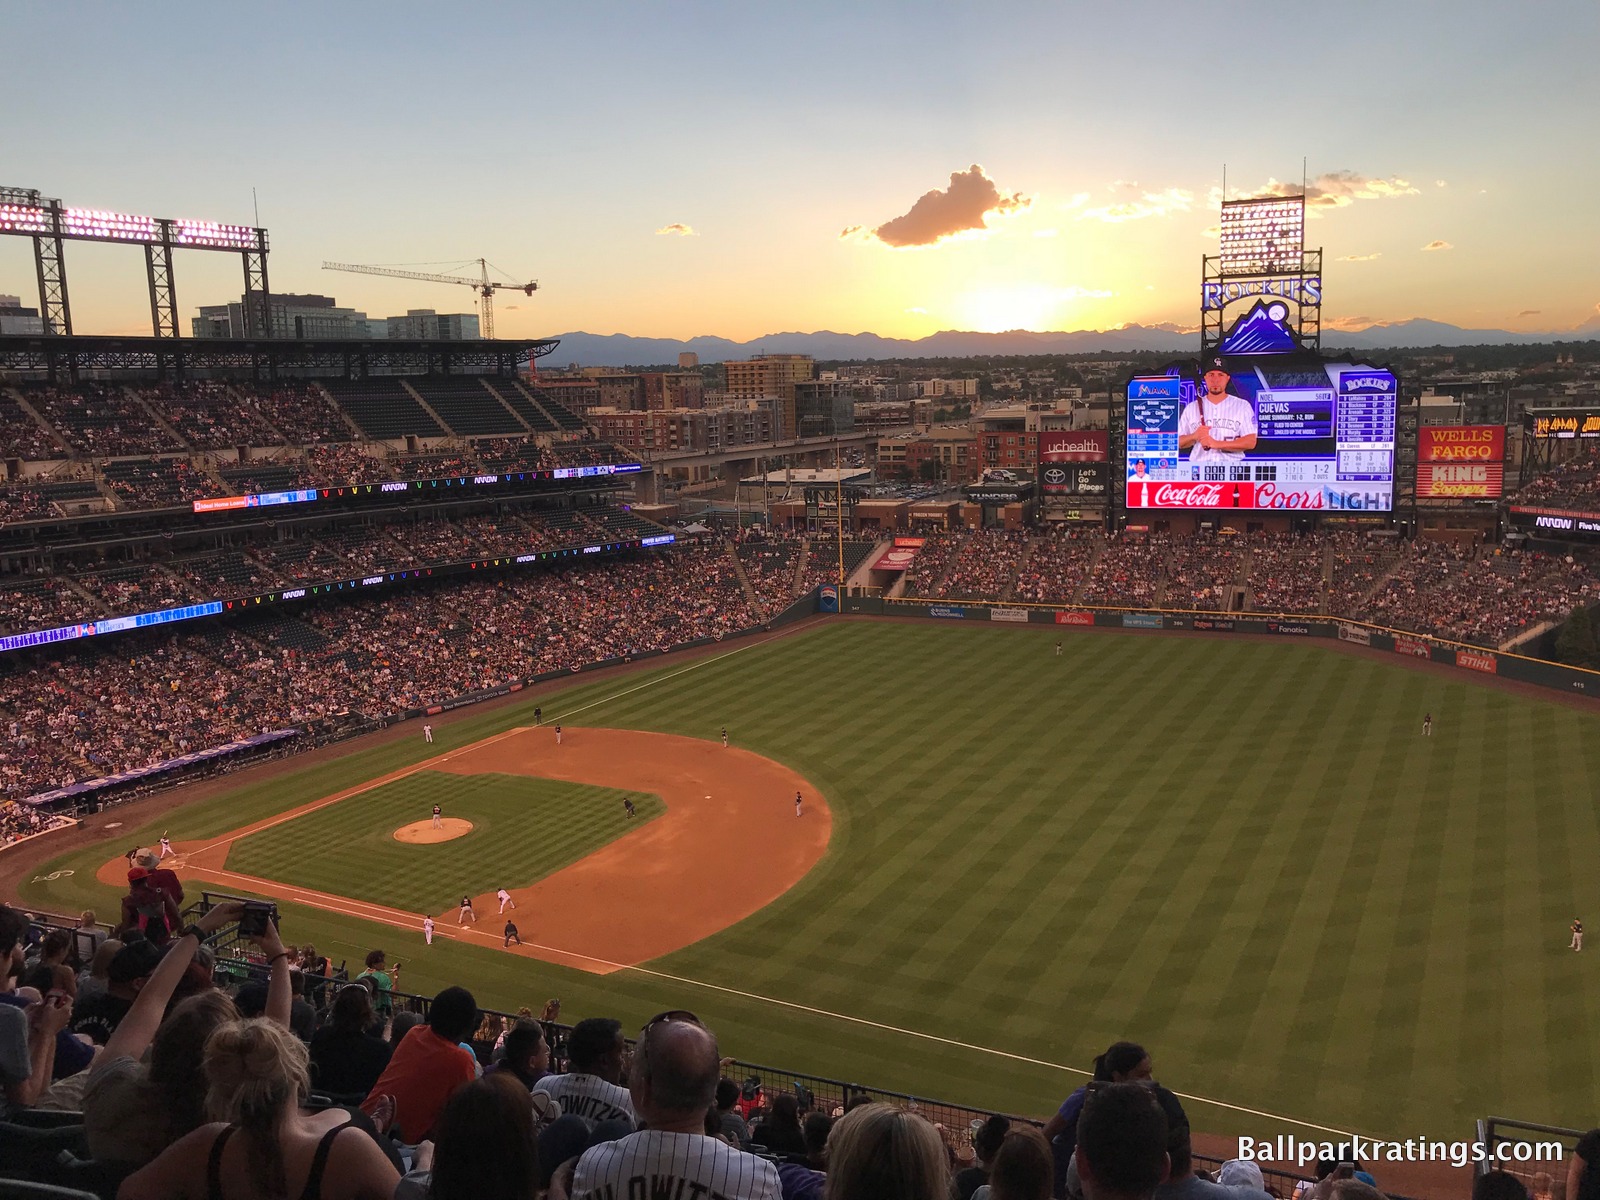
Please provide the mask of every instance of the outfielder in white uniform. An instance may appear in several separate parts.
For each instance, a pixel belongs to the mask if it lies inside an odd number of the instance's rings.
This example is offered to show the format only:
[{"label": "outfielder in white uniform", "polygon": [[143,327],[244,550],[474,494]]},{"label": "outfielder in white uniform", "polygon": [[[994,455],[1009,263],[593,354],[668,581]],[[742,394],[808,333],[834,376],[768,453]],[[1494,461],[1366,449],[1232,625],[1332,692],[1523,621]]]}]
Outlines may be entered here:
[{"label": "outfielder in white uniform", "polygon": [[434,922],[431,915],[425,915],[422,925],[426,944],[431,945],[434,933]]},{"label": "outfielder in white uniform", "polygon": [[503,887],[497,890],[497,898],[499,901],[499,913],[503,914],[508,906],[514,910],[516,906],[509,892]]},{"label": "outfielder in white uniform", "polygon": [[432,726],[426,723],[423,727],[423,731],[425,736],[425,742],[428,744],[432,744],[434,740],[433,735]]},{"label": "outfielder in white uniform", "polygon": [[666,1014],[647,1025],[637,1044],[629,1083],[635,1107],[648,1129],[590,1148],[577,1161],[570,1192],[572,1200],[603,1200],[636,1196],[726,1197],[730,1200],[779,1200],[782,1193],[777,1169],[772,1163],[703,1133],[705,1113],[713,1102],[719,1073],[717,1044],[712,1034],[686,1013]]},{"label": "outfielder in white uniform", "polygon": [[1256,448],[1258,433],[1256,416],[1252,406],[1247,400],[1227,392],[1230,376],[1220,356],[1205,359],[1204,394],[1184,408],[1179,420],[1179,451],[1189,450],[1189,461],[1194,464],[1224,464],[1242,462],[1246,451]]}]

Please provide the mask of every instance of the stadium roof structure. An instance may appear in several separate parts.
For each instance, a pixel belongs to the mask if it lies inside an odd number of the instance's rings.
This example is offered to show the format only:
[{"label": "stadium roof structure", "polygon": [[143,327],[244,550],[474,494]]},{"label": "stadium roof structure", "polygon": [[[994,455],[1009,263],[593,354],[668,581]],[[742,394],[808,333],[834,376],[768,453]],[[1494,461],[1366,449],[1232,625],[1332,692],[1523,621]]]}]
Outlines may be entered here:
[{"label": "stadium roof structure", "polygon": [[842,468],[796,468],[774,471],[741,479],[740,485],[746,487],[759,487],[764,486],[779,487],[787,485],[804,486],[853,484],[867,481],[872,475],[872,467],[846,467]]},{"label": "stadium roof structure", "polygon": [[278,339],[171,338],[57,334],[0,336],[0,373],[67,383],[91,373],[181,378],[192,373],[227,373],[267,380],[279,376],[362,378],[371,375],[515,374],[521,365],[554,351],[560,340]]}]

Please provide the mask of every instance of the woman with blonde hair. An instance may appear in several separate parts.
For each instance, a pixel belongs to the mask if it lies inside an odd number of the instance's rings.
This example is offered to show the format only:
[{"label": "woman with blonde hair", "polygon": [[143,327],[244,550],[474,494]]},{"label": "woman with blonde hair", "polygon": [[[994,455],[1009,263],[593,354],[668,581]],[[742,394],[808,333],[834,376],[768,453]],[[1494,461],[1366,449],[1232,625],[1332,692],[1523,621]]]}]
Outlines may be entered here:
[{"label": "woman with blonde hair", "polygon": [[881,1103],[870,1103],[849,1111],[834,1125],[827,1142],[827,1176],[823,1200],[946,1200],[950,1186],[949,1158],[943,1141],[933,1126],[919,1115]]},{"label": "woman with blonde hair", "polygon": [[256,1019],[227,1022],[212,1034],[205,1047],[206,1106],[213,1122],[192,1131],[123,1183],[118,1200],[290,1200],[389,1200],[400,1177],[375,1142],[358,1127],[349,1127],[348,1113],[335,1108],[311,1115],[300,1108],[310,1090],[307,1048],[285,1028],[270,1020]]}]

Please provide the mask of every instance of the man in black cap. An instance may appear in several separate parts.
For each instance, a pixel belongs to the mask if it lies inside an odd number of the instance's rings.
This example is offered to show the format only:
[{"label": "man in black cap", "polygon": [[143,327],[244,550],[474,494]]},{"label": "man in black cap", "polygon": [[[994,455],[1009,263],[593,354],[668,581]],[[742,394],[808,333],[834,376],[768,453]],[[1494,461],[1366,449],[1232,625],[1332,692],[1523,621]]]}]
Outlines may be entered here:
[{"label": "man in black cap", "polygon": [[1258,434],[1256,415],[1250,402],[1229,392],[1230,375],[1221,357],[1213,355],[1202,360],[1203,394],[1184,408],[1179,420],[1179,451],[1187,451],[1192,464],[1228,464],[1243,461],[1246,452],[1255,448]]}]

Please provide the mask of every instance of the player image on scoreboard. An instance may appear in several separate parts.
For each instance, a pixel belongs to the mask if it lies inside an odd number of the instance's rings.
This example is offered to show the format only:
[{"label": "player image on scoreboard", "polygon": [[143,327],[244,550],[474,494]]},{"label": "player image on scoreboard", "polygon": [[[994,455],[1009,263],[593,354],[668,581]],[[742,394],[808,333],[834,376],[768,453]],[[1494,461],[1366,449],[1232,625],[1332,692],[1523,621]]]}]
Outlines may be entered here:
[{"label": "player image on scoreboard", "polygon": [[1398,384],[1392,372],[1378,368],[1325,362],[1315,357],[1262,356],[1234,359],[1208,358],[1193,375],[1134,376],[1127,389],[1126,504],[1129,509],[1244,509],[1288,511],[1387,511],[1392,508],[1394,449]]}]

